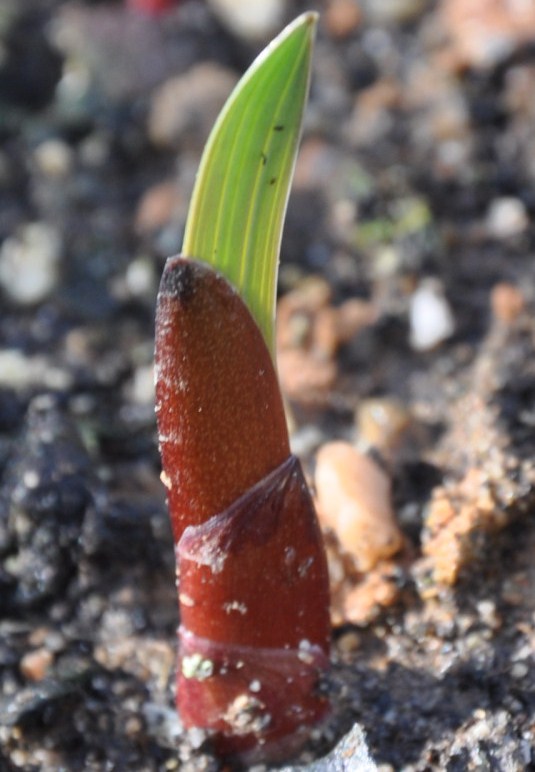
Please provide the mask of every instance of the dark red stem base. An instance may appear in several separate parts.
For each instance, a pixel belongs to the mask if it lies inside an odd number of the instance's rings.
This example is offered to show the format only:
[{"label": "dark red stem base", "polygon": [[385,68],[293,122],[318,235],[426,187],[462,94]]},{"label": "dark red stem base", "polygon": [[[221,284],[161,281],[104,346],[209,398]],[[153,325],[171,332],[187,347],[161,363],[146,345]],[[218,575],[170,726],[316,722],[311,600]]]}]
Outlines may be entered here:
[{"label": "dark red stem base", "polygon": [[177,548],[180,582],[181,627],[179,631],[179,663],[177,681],[177,699],[182,720],[187,727],[203,727],[211,731],[218,755],[274,761],[288,758],[302,746],[314,725],[327,715],[330,704],[318,687],[320,678],[329,668],[328,582],[319,528],[299,462],[292,456],[221,514],[203,524],[187,528]]}]

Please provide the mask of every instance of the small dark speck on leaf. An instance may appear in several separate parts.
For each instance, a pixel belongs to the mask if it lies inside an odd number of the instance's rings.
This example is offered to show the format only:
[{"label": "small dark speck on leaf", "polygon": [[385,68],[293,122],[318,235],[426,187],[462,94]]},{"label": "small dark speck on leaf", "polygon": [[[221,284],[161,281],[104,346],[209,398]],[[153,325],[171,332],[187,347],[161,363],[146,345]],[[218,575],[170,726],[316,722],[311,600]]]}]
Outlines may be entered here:
[{"label": "small dark speck on leaf", "polygon": [[265,166],[267,162],[267,156],[266,154],[262,152],[261,155],[261,157],[262,165]]},{"label": "small dark speck on leaf", "polygon": [[274,126],[274,131],[275,131],[279,132],[284,130],[284,126],[282,125],[278,125]]},{"label": "small dark speck on leaf", "polygon": [[270,185],[274,185],[277,179],[278,178],[274,177],[270,179],[269,183]]}]

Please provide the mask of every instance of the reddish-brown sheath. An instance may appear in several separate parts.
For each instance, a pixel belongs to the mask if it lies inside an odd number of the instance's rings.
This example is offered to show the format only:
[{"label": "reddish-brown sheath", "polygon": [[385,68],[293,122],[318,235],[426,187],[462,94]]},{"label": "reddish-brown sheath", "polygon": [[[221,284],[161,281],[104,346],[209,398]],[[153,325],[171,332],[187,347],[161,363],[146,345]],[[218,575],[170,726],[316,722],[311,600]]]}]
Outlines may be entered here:
[{"label": "reddish-brown sheath", "polygon": [[223,755],[273,760],[286,757],[302,744],[309,728],[327,714],[328,702],[317,689],[320,674],[327,669],[330,630],[328,578],[323,544],[311,499],[297,459],[290,455],[284,411],[274,367],[260,331],[235,289],[208,265],[177,256],[167,261],[159,291],[156,320],[156,397],[161,456],[176,549],[180,612],[177,700],[183,724],[210,729],[216,749]]}]

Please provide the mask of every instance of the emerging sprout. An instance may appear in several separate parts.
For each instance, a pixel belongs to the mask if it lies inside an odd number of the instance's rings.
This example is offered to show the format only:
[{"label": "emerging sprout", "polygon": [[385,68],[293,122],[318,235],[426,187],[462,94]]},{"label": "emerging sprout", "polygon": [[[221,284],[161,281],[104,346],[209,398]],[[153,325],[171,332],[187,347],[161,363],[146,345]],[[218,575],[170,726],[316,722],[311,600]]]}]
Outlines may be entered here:
[{"label": "emerging sprout", "polygon": [[[276,761],[291,755],[305,742],[310,728],[324,717],[330,705],[318,688],[321,674],[327,669],[330,633],[328,576],[322,539],[312,502],[298,460],[291,455],[282,400],[271,355],[274,294],[280,235],[307,87],[314,14],[305,14],[282,33],[245,75],[217,123],[201,164],[185,239],[186,256],[170,258],[166,264],[157,301],[156,330],[156,393],[160,450],[176,549],[180,612],[177,701],[183,723],[188,727],[202,727],[210,731],[216,751],[222,756]],[[256,119],[252,126],[243,123],[243,111]],[[236,167],[243,169],[242,179],[235,179]],[[240,295],[246,298],[262,330]],[[211,260],[220,272],[201,260]]]}]

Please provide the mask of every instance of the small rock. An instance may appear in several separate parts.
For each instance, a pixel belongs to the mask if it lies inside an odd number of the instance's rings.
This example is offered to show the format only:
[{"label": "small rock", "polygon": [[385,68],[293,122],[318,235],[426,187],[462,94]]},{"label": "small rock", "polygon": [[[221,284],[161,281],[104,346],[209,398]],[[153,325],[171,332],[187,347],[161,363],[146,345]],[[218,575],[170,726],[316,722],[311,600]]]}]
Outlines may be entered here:
[{"label": "small rock", "polygon": [[361,646],[361,639],[358,633],[355,630],[351,630],[341,635],[336,644],[337,650],[342,654],[352,654],[357,651]]},{"label": "small rock", "polygon": [[331,36],[336,39],[341,39],[349,37],[358,27],[362,19],[362,10],[357,0],[332,0],[328,4],[324,12],[324,21],[328,31]]},{"label": "small rock", "polygon": [[422,281],[411,297],[409,313],[410,329],[410,342],[413,348],[418,351],[427,351],[431,350],[447,339],[453,334],[455,327],[453,315],[449,304],[444,294],[441,283],[435,279],[428,279]]},{"label": "small rock", "polygon": [[376,318],[376,311],[371,303],[357,299],[349,299],[337,307],[330,304],[331,292],[329,284],[319,277],[311,276],[281,298],[278,305],[277,336],[277,349],[281,354],[288,350],[297,350],[305,352],[318,361],[331,362],[341,345],[350,341],[360,330],[374,322]]},{"label": "small rock", "polygon": [[229,29],[240,37],[253,42],[267,38],[271,35],[282,25],[285,9],[284,0],[249,0],[245,3],[240,0],[209,0],[209,4],[214,12]]},{"label": "small rock", "polygon": [[127,268],[125,276],[125,281],[128,292],[131,297],[143,297],[148,296],[153,297],[157,281],[153,262],[144,257],[140,256],[132,261]]},{"label": "small rock", "polygon": [[150,110],[148,131],[152,141],[159,146],[175,148],[185,145],[201,150],[210,131],[221,109],[237,82],[237,75],[230,70],[214,63],[204,63],[195,66],[185,74],[170,78],[154,91]]},{"label": "small rock", "polygon": [[111,151],[110,140],[105,132],[94,132],[81,141],[78,150],[79,159],[81,163],[88,167],[96,169],[102,168],[109,162]]},{"label": "small rock", "polygon": [[534,113],[533,95],[535,87],[535,69],[532,62],[521,63],[509,67],[505,74],[504,85],[505,89],[504,98],[504,103],[508,112],[515,116],[520,116],[528,118],[532,117]]},{"label": "small rock", "polygon": [[356,421],[359,436],[367,445],[389,453],[397,449],[411,424],[411,416],[406,407],[396,399],[387,397],[379,397],[362,400],[357,408]]},{"label": "small rock", "polygon": [[28,643],[32,646],[38,648],[44,648],[53,653],[59,653],[65,649],[66,642],[64,636],[56,630],[46,627],[38,627],[32,631],[28,639]]},{"label": "small rock", "polygon": [[283,392],[289,399],[306,404],[322,404],[335,383],[338,371],[336,364],[332,361],[321,359],[311,355],[307,352],[297,349],[285,349],[280,351],[277,356],[278,371]]},{"label": "small rock", "polygon": [[403,538],[396,521],[391,502],[391,484],[389,478],[375,462],[346,442],[336,441],[323,445],[316,456],[315,484],[318,513],[321,525],[334,531],[344,551],[351,555],[360,571],[369,571],[382,559],[395,554],[403,545]]},{"label": "small rock", "polygon": [[54,16],[51,26],[51,33],[54,43],[65,56],[66,64],[59,91],[63,107],[69,115],[91,110],[90,94],[113,101],[123,101],[147,92],[169,74],[170,68],[174,67],[177,57],[161,25],[149,23],[146,15],[129,11],[123,3],[101,3],[91,6],[84,3],[68,3],[62,5]]},{"label": "small rock", "polygon": [[152,364],[137,367],[134,373],[129,395],[132,400],[138,404],[153,404],[155,399],[154,374],[154,370]]},{"label": "small rock", "polygon": [[313,404],[320,404],[324,402],[336,379],[338,366],[332,358],[334,329],[331,314],[333,310],[328,304],[332,293],[327,282],[320,278],[312,276],[282,298],[278,303],[277,334],[277,360],[282,389],[287,397],[298,402]]},{"label": "small rock", "polygon": [[35,682],[43,680],[46,676],[53,662],[53,654],[47,649],[43,647],[29,652],[22,657],[20,664],[20,670],[23,676],[27,679]]},{"label": "small rock", "polygon": [[523,44],[535,38],[535,5],[531,2],[511,2],[511,0],[443,0],[441,4],[442,15],[446,31],[450,36],[459,67],[492,68],[509,56]]},{"label": "small rock", "polygon": [[394,111],[398,109],[402,99],[400,86],[393,78],[384,77],[360,92],[351,115],[348,121],[347,130],[349,142],[355,147],[365,147],[379,142],[385,138],[391,130],[394,124]]},{"label": "small rock", "polygon": [[176,209],[183,203],[182,197],[176,185],[173,181],[166,181],[150,187],[143,195],[138,206],[135,218],[135,223],[136,229],[140,234],[149,233],[162,228],[170,222]]},{"label": "small rock", "polygon": [[393,560],[381,561],[358,582],[355,575],[348,574],[338,593],[333,593],[333,610],[332,614],[333,624],[355,624],[360,626],[369,624],[382,610],[392,606],[400,597],[399,576],[399,568]]},{"label": "small rock", "polygon": [[486,225],[488,231],[491,236],[497,239],[505,239],[516,236],[524,232],[529,227],[529,218],[525,206],[521,200],[511,197],[503,197],[492,200],[487,214]]},{"label": "small rock", "polygon": [[42,375],[44,371],[44,362],[43,358],[39,358],[37,364],[35,356],[31,358],[26,356],[20,351],[12,349],[0,351],[0,386],[4,388],[10,388],[18,390],[24,389],[39,379]]},{"label": "small rock", "polygon": [[34,158],[38,168],[46,177],[59,180],[66,178],[71,171],[73,160],[73,153],[70,147],[63,141],[59,139],[48,139],[38,145],[34,152]]},{"label": "small rock", "polygon": [[324,434],[320,428],[313,423],[302,426],[291,434],[290,440],[292,453],[300,458],[308,456],[318,448],[325,440]]},{"label": "small rock", "polygon": [[332,752],[324,758],[305,767],[301,766],[284,767],[280,772],[377,772],[377,767],[370,755],[363,730],[359,724],[355,724],[350,731],[337,745]]},{"label": "small rock", "polygon": [[509,324],[515,321],[525,308],[525,297],[519,288],[512,284],[507,282],[500,282],[492,288],[490,299],[491,308],[495,319],[506,324]]},{"label": "small rock", "polygon": [[150,681],[154,690],[163,695],[175,666],[175,656],[172,646],[166,642],[157,640],[146,639],[130,634],[120,638],[111,628],[110,637],[113,643],[105,642],[96,646],[94,659],[106,669],[120,669],[125,672],[130,673],[144,682]]},{"label": "small rock", "polygon": [[72,386],[72,374],[66,369],[54,365],[47,357],[39,355],[27,356],[22,352],[14,349],[0,350],[0,388],[10,388],[18,391],[26,389],[32,386],[44,386],[54,390],[64,390]]},{"label": "small rock", "polygon": [[54,226],[43,222],[35,222],[23,226],[17,234],[5,240],[0,251],[0,284],[11,299],[24,305],[32,305],[43,300],[54,290],[59,278],[59,264],[61,256],[62,244],[59,232]]},{"label": "small rock", "polygon": [[459,88],[458,81],[436,63],[422,62],[416,59],[409,71],[406,99],[412,116],[412,130],[416,141],[425,145],[439,154],[440,146],[444,144],[470,145],[472,139],[471,116],[466,94]]},{"label": "small rock", "polygon": [[277,345],[279,349],[301,347],[309,344],[312,333],[313,317],[322,309],[329,305],[331,297],[331,288],[325,280],[316,276],[310,276],[281,298],[278,303],[277,312]]},{"label": "small rock", "polygon": [[336,336],[337,348],[341,345],[349,342],[363,329],[373,324],[377,319],[377,311],[373,304],[367,301],[355,298],[351,298],[336,308]]},{"label": "small rock", "polygon": [[483,623],[493,630],[497,630],[501,628],[503,621],[497,610],[496,602],[493,600],[487,599],[489,600],[482,600],[477,603],[477,610]]},{"label": "small rock", "polygon": [[4,472],[4,494],[7,505],[6,509],[7,523],[12,542],[12,550],[5,564],[6,571],[16,582],[15,601],[24,607],[43,602],[45,598],[65,592],[78,560],[81,525],[92,496],[88,477],[89,460],[74,423],[51,396],[43,395],[31,401],[23,431]]}]

